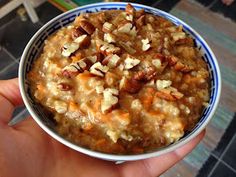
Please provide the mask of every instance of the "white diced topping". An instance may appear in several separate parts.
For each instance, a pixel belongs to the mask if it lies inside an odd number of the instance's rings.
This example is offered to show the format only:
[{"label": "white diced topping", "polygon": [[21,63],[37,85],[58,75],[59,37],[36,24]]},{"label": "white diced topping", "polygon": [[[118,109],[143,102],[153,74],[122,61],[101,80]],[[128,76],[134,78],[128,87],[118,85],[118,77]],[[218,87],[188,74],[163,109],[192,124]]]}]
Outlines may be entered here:
[{"label": "white diced topping", "polygon": [[139,64],[140,62],[141,61],[137,59],[129,56],[125,59],[124,63],[125,67],[124,65],[125,69],[130,69]]},{"label": "white diced topping", "polygon": [[148,38],[144,39],[141,40],[142,44],[142,50],[145,51],[146,51],[151,47],[150,42]]},{"label": "white diced topping", "polygon": [[109,68],[113,68],[116,67],[118,62],[120,61],[120,57],[118,55],[115,54],[107,57],[110,57],[108,61],[107,67],[108,66]]},{"label": "white diced topping", "polygon": [[95,89],[98,94],[99,94],[103,93],[104,89],[105,88],[101,85],[97,86],[96,85]]},{"label": "white diced topping", "polygon": [[94,74],[95,75],[103,77],[104,76],[104,72],[105,74],[109,69],[109,67],[105,66],[104,66],[99,62],[98,62],[94,64],[90,67],[90,73]]},{"label": "white diced topping", "polygon": [[62,49],[62,55],[66,57],[68,57],[77,50],[79,49],[79,44],[74,42],[70,43],[68,43],[64,44],[63,48]]},{"label": "white diced topping", "polygon": [[123,33],[129,34],[133,36],[137,36],[135,35],[137,34],[136,27],[131,24],[133,23],[127,23],[125,24],[120,27],[119,27],[117,31]]},{"label": "white diced topping", "polygon": [[128,21],[133,21],[133,15],[129,14],[128,15],[127,13],[126,18]]},{"label": "white diced topping", "polygon": [[114,43],[115,41],[114,36],[113,35],[109,33],[105,33],[104,36],[104,41],[108,42],[109,43]]},{"label": "white diced topping", "polygon": [[114,143],[116,143],[119,137],[119,134],[117,132],[110,130],[109,129],[106,133]]},{"label": "white diced topping", "polygon": [[105,22],[103,25],[103,31],[106,32],[111,32],[113,28],[113,24],[109,23],[110,22]]},{"label": "white diced topping", "polygon": [[152,59],[152,63],[156,68],[160,68],[161,66],[161,61],[158,59],[154,59],[153,61]]},{"label": "white diced topping", "polygon": [[120,92],[116,89],[112,88],[107,88],[103,91],[103,95],[104,99],[102,100],[101,107],[102,113],[105,113],[111,109],[112,109],[112,107],[118,103],[118,99],[117,97],[119,93]]},{"label": "white diced topping", "polygon": [[91,56],[87,57],[92,63],[95,63],[97,60],[97,56]]},{"label": "white diced topping", "polygon": [[81,44],[83,41],[87,36],[85,33],[84,35],[82,35],[75,39],[74,42],[77,42],[75,43]]},{"label": "white diced topping", "polygon": [[168,80],[157,80],[156,82],[156,86],[158,90],[160,90],[170,87],[170,86],[172,83],[172,81]]},{"label": "white diced topping", "polygon": [[184,39],[186,36],[187,35],[183,32],[174,32],[176,33],[172,33],[171,35],[174,41],[176,41],[180,39]]}]

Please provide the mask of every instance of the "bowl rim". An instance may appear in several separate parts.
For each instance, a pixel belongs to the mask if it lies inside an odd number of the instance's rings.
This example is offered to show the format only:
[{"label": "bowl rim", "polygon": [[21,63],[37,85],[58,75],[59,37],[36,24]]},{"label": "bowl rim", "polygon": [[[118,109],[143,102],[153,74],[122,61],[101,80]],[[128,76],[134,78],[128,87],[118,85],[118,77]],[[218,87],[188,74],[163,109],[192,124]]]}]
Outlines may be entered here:
[{"label": "bowl rim", "polygon": [[211,111],[209,114],[198,128],[191,132],[189,136],[185,139],[181,139],[174,144],[161,148],[157,149],[156,151],[148,152],[142,154],[126,155],[120,155],[104,153],[88,149],[72,143],[51,130],[51,129],[44,124],[34,111],[29,102],[26,95],[25,85],[24,68],[25,64],[27,61],[27,55],[29,50],[32,46],[32,44],[38,35],[48,27],[52,23],[71,13],[74,13],[83,9],[85,9],[107,5],[108,7],[112,5],[116,5],[120,7],[129,4],[126,2],[100,2],[78,7],[67,12],[61,14],[55,17],[45,24],[35,33],[26,46],[23,52],[20,63],[18,72],[19,78],[19,85],[21,94],[25,105],[30,114],[40,127],[52,137],[61,143],[81,153],[94,157],[106,160],[115,161],[129,161],[145,159],[158,156],[173,151],[187,143],[199,134],[207,125],[214,114],[218,105],[220,99],[222,83],[221,82],[221,75],[218,62],[214,54],[211,49],[203,38],[190,26],[178,18],[168,13],[153,7],[136,3],[129,3],[136,7],[149,9],[150,10],[157,11],[162,14],[174,20],[179,22],[188,28],[188,30],[194,33],[198,36],[199,42],[200,40],[208,51],[212,59],[212,61],[215,65],[215,71],[218,76],[216,79],[218,83],[218,88],[217,93],[214,104],[213,103]]}]

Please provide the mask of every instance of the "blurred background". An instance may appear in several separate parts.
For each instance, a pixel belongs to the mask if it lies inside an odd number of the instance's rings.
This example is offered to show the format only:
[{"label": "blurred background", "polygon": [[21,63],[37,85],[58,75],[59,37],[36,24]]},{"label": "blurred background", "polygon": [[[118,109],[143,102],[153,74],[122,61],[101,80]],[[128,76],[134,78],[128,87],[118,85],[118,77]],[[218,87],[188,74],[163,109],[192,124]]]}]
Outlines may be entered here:
[{"label": "blurred background", "polygon": [[[203,141],[198,145],[196,149],[180,162],[163,174],[162,177],[203,177],[207,176],[212,177],[236,177],[236,107],[236,1],[232,0],[139,0],[129,0],[128,2],[134,2],[151,6],[163,10],[172,14],[181,19],[187,23],[203,36],[213,50],[219,62],[222,75],[223,85],[222,93],[220,103],[214,117],[208,126],[206,135]],[[54,17],[68,10],[87,4],[102,1],[94,0],[4,0],[0,0],[0,79],[9,79],[17,76],[19,62],[24,48],[34,33],[47,22]],[[26,117],[28,113],[24,106],[16,109],[13,116],[13,119]]]}]

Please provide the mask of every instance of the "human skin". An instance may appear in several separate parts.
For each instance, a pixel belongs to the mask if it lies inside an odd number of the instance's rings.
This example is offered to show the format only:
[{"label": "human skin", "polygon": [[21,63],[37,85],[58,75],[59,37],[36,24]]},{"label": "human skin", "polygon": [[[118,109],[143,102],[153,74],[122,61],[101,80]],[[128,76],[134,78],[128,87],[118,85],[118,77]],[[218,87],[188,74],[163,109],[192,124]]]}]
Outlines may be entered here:
[{"label": "human skin", "polygon": [[138,177],[154,177],[159,176],[174,165],[190,152],[191,152],[204,136],[205,130],[188,143],[174,151],[157,157],[137,161],[127,162],[117,165],[113,162],[106,161],[90,157],[73,150],[56,141],[42,130],[31,117],[14,126],[8,126],[8,123],[16,106],[22,105],[23,104],[18,85],[18,79],[10,79],[12,80],[0,81],[0,176],[7,177],[63,177],[67,176],[74,177],[95,177],[129,177],[133,176]]}]

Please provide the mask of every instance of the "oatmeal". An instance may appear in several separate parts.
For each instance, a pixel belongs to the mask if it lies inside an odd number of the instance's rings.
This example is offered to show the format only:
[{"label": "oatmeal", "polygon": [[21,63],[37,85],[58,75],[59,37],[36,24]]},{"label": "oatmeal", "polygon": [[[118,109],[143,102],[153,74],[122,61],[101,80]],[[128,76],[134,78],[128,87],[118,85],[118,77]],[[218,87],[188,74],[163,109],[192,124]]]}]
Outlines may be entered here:
[{"label": "oatmeal", "polygon": [[135,10],[129,3],[125,11],[117,10],[106,11],[88,14],[80,14],[72,24],[59,30],[47,39],[42,53],[36,61],[28,75],[32,94],[37,102],[53,113],[53,118],[56,122],[56,129],[60,135],[78,145],[102,152],[118,154],[135,154],[150,151],[166,146],[179,140],[186,132],[191,131],[198,121],[204,108],[209,99],[209,74],[206,64],[194,44],[193,39],[184,32],[182,26],[177,26],[162,17],[151,15],[142,10]]}]

